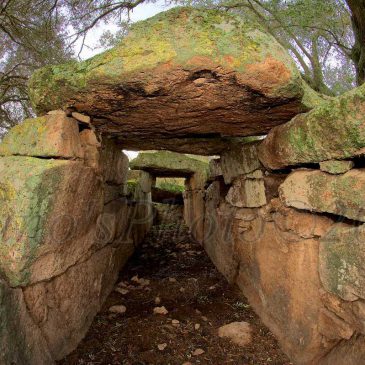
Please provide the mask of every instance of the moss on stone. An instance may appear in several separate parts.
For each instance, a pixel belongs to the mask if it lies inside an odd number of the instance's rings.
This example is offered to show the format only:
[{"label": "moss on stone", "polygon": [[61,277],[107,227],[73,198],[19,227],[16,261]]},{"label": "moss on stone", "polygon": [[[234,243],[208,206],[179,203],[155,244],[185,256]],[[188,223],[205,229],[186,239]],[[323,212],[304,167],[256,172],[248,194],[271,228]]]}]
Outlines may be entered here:
[{"label": "moss on stone", "polygon": [[365,256],[365,252],[363,245],[365,230],[364,226],[354,227],[339,225],[335,225],[320,241],[320,273],[322,282],[326,290],[336,295],[345,300],[353,301],[359,297],[365,299],[365,292],[364,288],[365,282],[365,277],[362,272],[363,263]]},{"label": "moss on stone", "polygon": [[341,96],[324,101],[311,111],[306,114],[299,115],[284,125],[273,128],[260,148],[260,158],[267,167],[274,169],[304,163],[313,163],[333,159],[345,159],[362,153],[362,149],[365,145],[365,84]]},{"label": "moss on stone", "polygon": [[30,275],[30,267],[36,256],[37,250],[41,245],[48,218],[52,210],[54,194],[62,177],[59,170],[68,161],[56,160],[43,160],[26,157],[5,157],[0,159],[0,204],[2,208],[0,212],[0,269],[12,286],[26,285]]},{"label": "moss on stone", "polygon": [[276,96],[291,98],[303,96],[303,87],[300,75],[294,63],[288,54],[275,40],[272,36],[262,31],[259,25],[227,13],[220,11],[184,7],[170,10],[133,25],[128,35],[114,48],[83,62],[71,62],[61,65],[45,67],[35,72],[30,81],[30,95],[33,105],[41,113],[54,109],[64,107],[71,103],[74,96],[79,93],[84,93],[98,85],[118,85],[133,78],[136,73],[147,72],[145,77],[149,77],[148,72],[161,65],[179,66],[186,70],[195,68],[197,65],[210,64],[214,67],[219,66],[238,73],[245,73],[247,65],[259,63],[271,58],[283,63],[289,74],[289,79],[278,84],[271,93]]},{"label": "moss on stone", "polygon": [[144,170],[156,176],[174,176],[187,177],[197,173],[201,174],[207,177],[208,175],[209,166],[208,162],[204,162],[197,159],[186,156],[187,155],[166,151],[160,151],[158,152],[150,152],[140,153],[137,158],[133,159],[130,163],[130,168],[133,170]]}]

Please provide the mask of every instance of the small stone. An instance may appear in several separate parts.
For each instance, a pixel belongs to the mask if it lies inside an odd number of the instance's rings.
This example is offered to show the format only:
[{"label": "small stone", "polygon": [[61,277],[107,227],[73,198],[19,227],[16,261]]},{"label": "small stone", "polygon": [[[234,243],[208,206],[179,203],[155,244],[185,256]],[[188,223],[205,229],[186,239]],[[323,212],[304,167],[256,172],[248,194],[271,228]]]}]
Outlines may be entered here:
[{"label": "small stone", "polygon": [[91,120],[90,117],[77,112],[72,112],[72,117],[82,123],[87,124],[89,125]]},{"label": "small stone", "polygon": [[155,315],[156,314],[159,314],[164,315],[168,314],[168,310],[163,306],[161,307],[155,307],[153,311]]},{"label": "small stone", "polygon": [[178,281],[174,278],[169,278],[169,282],[175,282]]},{"label": "small stone", "polygon": [[195,350],[192,354],[194,356],[199,356],[205,353],[205,351],[203,349],[199,348]]},{"label": "small stone", "polygon": [[324,161],[320,162],[320,170],[332,174],[341,174],[345,173],[354,167],[354,163],[353,161],[339,160],[326,160],[328,161]]},{"label": "small stone", "polygon": [[161,344],[157,344],[159,345],[157,346],[160,351],[166,350],[165,349],[167,346],[167,344],[165,343]]},{"label": "small stone", "polygon": [[121,314],[126,312],[127,308],[123,305],[116,305],[111,307],[110,306],[109,311],[112,313],[116,313]]},{"label": "small stone", "polygon": [[122,288],[118,287],[117,286],[114,290],[119,293],[123,295],[127,295],[125,294],[129,293],[129,290]]},{"label": "small stone", "polygon": [[172,322],[172,325],[177,326],[179,326],[180,322],[178,320],[174,319],[170,322]]},{"label": "small stone", "polygon": [[161,303],[161,298],[160,297],[156,297],[155,300],[155,304],[157,304],[157,305]]},{"label": "small stone", "polygon": [[219,337],[226,337],[230,339],[234,343],[240,346],[246,346],[252,342],[251,325],[246,322],[234,322],[223,326],[218,329],[218,333]]},{"label": "small stone", "polygon": [[181,292],[185,292],[185,288],[182,287],[178,290]]},{"label": "small stone", "polygon": [[209,319],[205,316],[203,316],[201,317],[203,321],[207,322],[208,320]]},{"label": "small stone", "polygon": [[201,326],[199,323],[196,323],[194,326],[195,330],[199,330]]}]

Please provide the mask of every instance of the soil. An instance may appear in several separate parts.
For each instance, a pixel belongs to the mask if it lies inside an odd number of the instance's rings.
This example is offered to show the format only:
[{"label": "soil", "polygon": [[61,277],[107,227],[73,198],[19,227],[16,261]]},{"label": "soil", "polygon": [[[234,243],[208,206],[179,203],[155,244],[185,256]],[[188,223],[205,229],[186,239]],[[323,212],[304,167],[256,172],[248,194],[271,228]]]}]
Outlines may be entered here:
[{"label": "soil", "polygon": [[[290,362],[280,349],[277,342],[271,333],[262,323],[238,289],[229,285],[223,277],[215,268],[199,244],[193,241],[189,236],[187,228],[181,223],[181,214],[177,214],[176,205],[170,213],[164,207],[162,216],[126,266],[121,272],[117,288],[128,290],[125,295],[113,290],[101,311],[96,317],[85,338],[76,350],[57,364],[64,365],[89,364],[158,365],[208,364],[219,365],[225,364],[242,365],[250,364],[261,365],[290,365]],[[243,347],[233,344],[230,340],[218,337],[217,332],[220,326],[237,321],[247,321],[252,327],[253,340],[250,345]],[[109,308],[115,305],[123,305],[127,308],[125,313],[115,314],[110,312]],[[169,312],[165,315],[153,313],[154,307],[164,306]],[[193,351],[201,348],[205,353],[194,357]],[[160,303],[156,304],[155,299],[160,297]],[[173,320],[180,321],[173,324]]]}]

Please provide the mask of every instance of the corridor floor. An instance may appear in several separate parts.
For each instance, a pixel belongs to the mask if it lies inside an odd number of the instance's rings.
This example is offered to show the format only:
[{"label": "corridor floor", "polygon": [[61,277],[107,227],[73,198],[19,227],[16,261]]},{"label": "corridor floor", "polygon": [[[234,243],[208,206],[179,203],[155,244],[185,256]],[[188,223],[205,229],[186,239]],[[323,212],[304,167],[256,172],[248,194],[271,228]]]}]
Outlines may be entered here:
[{"label": "corridor floor", "polygon": [[[212,264],[200,245],[191,240],[175,209],[174,214],[166,212],[122,271],[115,291],[109,296],[100,313],[96,317],[87,335],[76,350],[58,364],[63,365],[85,364],[90,365],[108,364],[143,365],[177,365],[204,364],[221,365],[225,364],[242,365],[250,364],[259,365],[287,365],[291,364],[279,348],[277,342],[267,328],[262,324],[238,289],[230,286]],[[240,347],[223,338],[219,338],[217,332],[220,326],[237,321],[247,321],[252,326],[253,338],[251,344],[245,347]],[[109,309],[115,305],[122,305],[126,307],[125,313],[111,313]],[[154,314],[155,307],[166,307],[167,314]]]}]

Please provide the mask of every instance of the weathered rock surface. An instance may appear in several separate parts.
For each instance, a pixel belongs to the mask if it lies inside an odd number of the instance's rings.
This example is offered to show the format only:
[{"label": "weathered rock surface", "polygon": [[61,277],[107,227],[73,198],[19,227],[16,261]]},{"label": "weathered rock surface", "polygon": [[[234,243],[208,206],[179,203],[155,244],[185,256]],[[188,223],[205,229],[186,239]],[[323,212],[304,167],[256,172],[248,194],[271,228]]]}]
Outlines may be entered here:
[{"label": "weathered rock surface", "polygon": [[208,164],[204,162],[187,156],[182,154],[166,151],[161,151],[157,152],[148,152],[140,153],[137,158],[133,159],[130,163],[130,168],[134,170],[143,170],[155,176],[180,177],[188,177],[198,172],[207,176],[208,172]]},{"label": "weathered rock surface", "polygon": [[237,177],[244,174],[248,174],[260,168],[261,164],[258,158],[258,150],[257,152],[258,142],[249,142],[251,143],[239,144],[232,144],[229,149],[223,152],[221,156],[220,163],[225,183],[229,184]]},{"label": "weathered rock surface", "polygon": [[251,328],[250,324],[246,322],[233,322],[223,326],[218,329],[218,333],[219,337],[225,337],[230,339],[234,343],[240,346],[246,346],[251,343],[252,339]]},{"label": "weathered rock surface", "polygon": [[35,364],[40,365],[50,365],[55,364],[47,347],[47,344],[40,330],[33,321],[25,304],[22,289],[10,289],[6,283],[0,280],[0,363],[4,365],[8,365],[12,364],[23,365]]},{"label": "weathered rock surface", "polygon": [[273,128],[260,146],[259,157],[263,164],[269,169],[280,169],[288,166],[306,163],[315,163],[332,159],[344,159],[363,154],[365,145],[365,112],[365,86],[362,86],[343,95],[324,102],[308,113],[297,116],[289,122],[280,126]]},{"label": "weathered rock surface", "polygon": [[111,291],[117,278],[119,270],[133,251],[133,242],[129,245],[123,244],[114,248],[109,245],[97,252],[87,260],[69,268],[66,272],[50,281],[36,284],[25,288],[24,293],[27,306],[34,320],[41,330],[47,342],[48,348],[54,360],[59,360],[72,351],[85,335],[94,317]]},{"label": "weathered rock surface", "polygon": [[296,171],[289,175],[280,188],[280,197],[287,206],[318,212],[323,212],[330,213],[365,222],[365,213],[364,209],[365,203],[365,171],[361,169],[354,169],[342,175],[332,175],[316,170],[302,170]]},{"label": "weathered rock surface", "polygon": [[102,167],[102,172],[104,180],[107,183],[119,185],[126,183],[128,173],[128,169],[129,161],[127,156],[123,153],[122,148],[115,143],[115,141],[107,138],[105,138],[102,144],[100,154],[100,163]]},{"label": "weathered rock surface", "polygon": [[241,209],[237,210],[233,232],[235,244],[235,254],[239,262],[239,272],[236,282],[248,299],[253,308],[278,339],[283,349],[290,357],[295,364],[318,364],[320,358],[326,354],[336,343],[324,338],[315,324],[319,321],[320,311],[323,306],[319,293],[321,286],[318,270],[318,237],[323,235],[331,228],[331,219],[285,208],[275,200],[266,207],[261,209]]},{"label": "weathered rock surface", "polygon": [[232,228],[235,211],[235,208],[224,202],[225,187],[223,182],[215,181],[208,188],[206,194],[206,198],[204,222],[204,236],[203,245],[205,250],[214,264],[230,283],[234,283],[237,275],[238,267],[238,261],[234,251],[234,241],[232,235]]},{"label": "weathered rock surface", "polygon": [[365,274],[364,270],[365,250],[364,244],[365,236],[365,226],[363,225],[356,227],[348,225],[337,225],[328,234],[321,238],[319,255],[320,259],[320,264],[319,269],[322,282],[326,290],[347,301],[354,301],[360,298],[365,299]]},{"label": "weathered rock surface", "polygon": [[3,272],[12,286],[23,285],[41,280],[47,279],[62,272],[66,267],[72,265],[86,252],[93,242],[90,237],[98,215],[102,208],[102,189],[100,181],[91,169],[86,167],[80,162],[61,160],[50,160],[27,157],[2,157],[0,161],[0,200],[2,208],[0,212],[0,229],[1,233],[0,264]]},{"label": "weathered rock surface", "polygon": [[70,159],[83,158],[84,154],[81,144],[78,125],[77,121],[71,118],[66,117],[65,113],[59,113],[37,118],[25,120],[23,123],[12,128],[4,138],[0,145],[0,156],[7,156],[14,155],[40,157],[58,157]]},{"label": "weathered rock surface", "polygon": [[118,143],[122,148],[127,150],[142,151],[160,150],[161,149],[181,153],[188,153],[196,155],[200,155],[209,156],[218,155],[228,148],[231,144],[243,139],[238,137],[193,137],[195,138],[183,137],[175,138],[172,136],[165,138],[157,138],[145,137],[142,135],[135,137],[129,135],[125,136],[118,136]]},{"label": "weathered rock surface", "polygon": [[243,175],[235,179],[226,197],[226,201],[233,206],[241,208],[245,207],[249,208],[260,207],[267,203],[266,199],[264,179],[261,170],[255,170],[260,173],[257,175]]},{"label": "weathered rock surface", "polygon": [[320,162],[320,170],[331,174],[341,174],[345,173],[350,170],[354,167],[354,163],[353,161],[329,160],[328,161],[324,161]]},{"label": "weathered rock surface", "polygon": [[209,180],[213,181],[214,180],[219,177],[223,175],[222,169],[221,167],[221,163],[220,159],[213,159],[209,161]]},{"label": "weathered rock surface", "polygon": [[173,138],[199,137],[240,136],[263,134],[274,126],[286,122],[299,113],[309,109],[317,97],[301,80],[300,74],[291,58],[273,37],[260,30],[260,26],[222,12],[189,8],[176,8],[134,25],[121,43],[114,48],[83,62],[72,62],[62,65],[45,67],[34,74],[30,83],[30,94],[37,111],[41,114],[56,108],[68,108],[91,116],[93,124],[101,131],[125,138],[136,138],[143,136],[147,140]]}]

